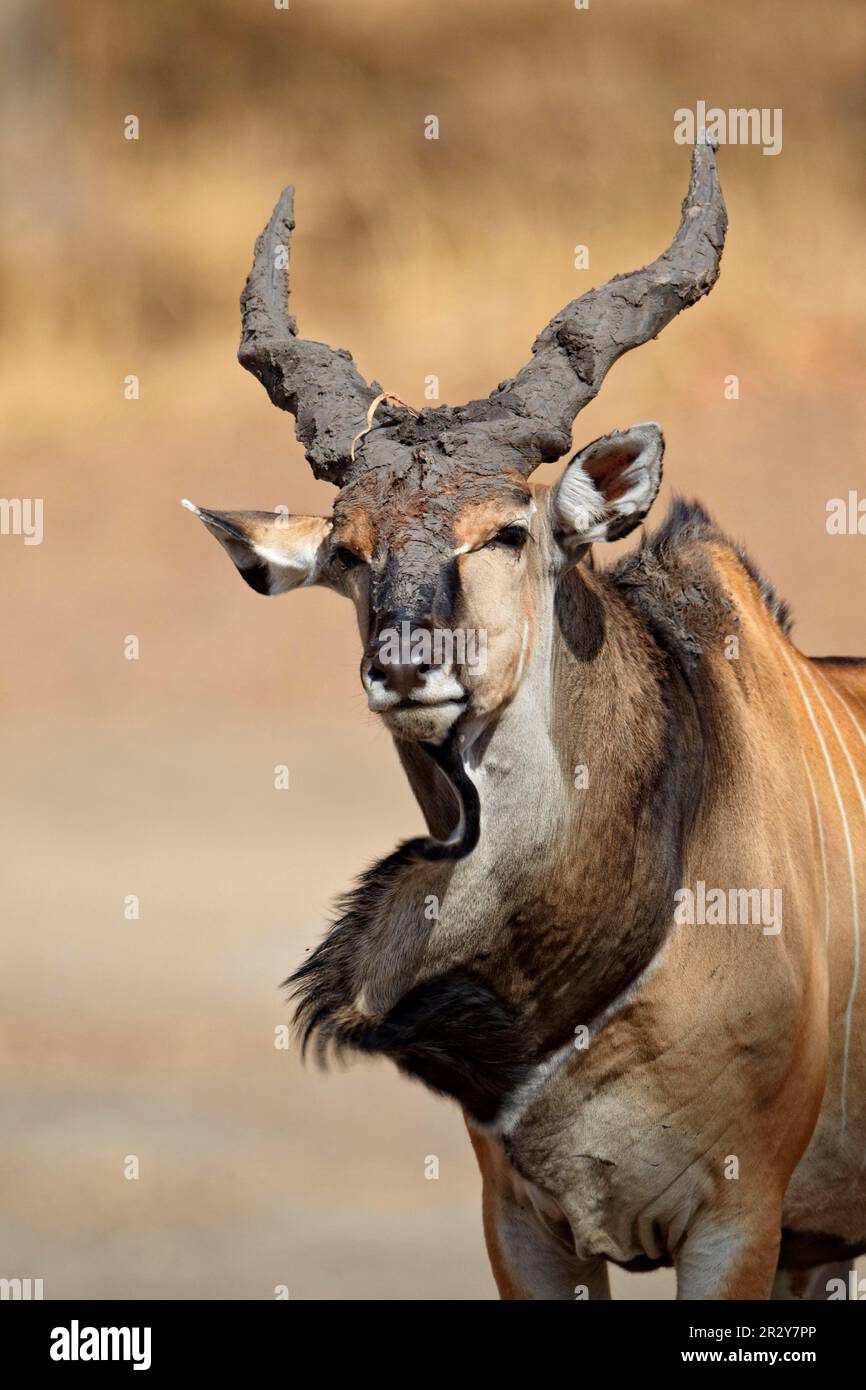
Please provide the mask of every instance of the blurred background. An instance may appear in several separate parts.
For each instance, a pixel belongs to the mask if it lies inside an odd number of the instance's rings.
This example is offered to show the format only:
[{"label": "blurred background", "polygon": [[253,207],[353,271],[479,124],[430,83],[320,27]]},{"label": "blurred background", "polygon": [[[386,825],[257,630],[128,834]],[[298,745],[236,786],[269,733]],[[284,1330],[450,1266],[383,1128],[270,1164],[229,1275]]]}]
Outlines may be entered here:
[{"label": "blurred background", "polygon": [[[280,1284],[295,1298],[493,1298],[481,1233],[479,1180],[458,1113],[379,1062],[322,1077],[273,1043],[287,1017],[279,984],[321,936],[331,900],[362,867],[421,826],[388,738],[365,711],[351,607],[315,590],[272,604],[251,593],[179,499],[220,507],[329,511],[332,489],[311,479],[287,417],[237,364],[238,300],[256,239],[284,183],[297,185],[292,304],[304,335],[352,349],[362,373],[418,407],[431,373],[446,404],[485,394],[526,360],[535,333],[577,293],[649,260],[670,241],[687,183],[689,152],[673,142],[674,110],[696,104],[783,109],[783,152],[726,146],[718,158],[731,224],[720,281],[710,297],[620,364],[575,427],[578,442],[650,417],[667,433],[666,492],[695,494],[749,547],[792,604],[805,651],[864,653],[864,537],[826,535],[826,500],[866,486],[861,458],[866,281],[862,275],[864,11],[858,2],[606,0],[578,12],[570,0],[291,0],[287,10],[235,0],[6,0],[3,11],[0,399],[3,497],[44,498],[44,543],[0,536],[3,624],[0,846],[3,862],[1,1276],[44,1278],[46,1297],[271,1298]],[[615,1276],[619,1297],[671,1296],[670,1275]],[[290,790],[274,789],[275,765],[289,767]],[[590,269],[575,270],[574,246],[589,247]],[[127,116],[139,117],[139,140],[123,138]],[[423,138],[427,116],[439,117],[439,140]],[[139,1180],[124,1178],[126,1156],[138,1156]],[[724,398],[728,375],[739,376],[739,400]],[[139,897],[139,920],[124,916],[128,895]],[[139,638],[139,659],[124,659],[127,637]]]}]

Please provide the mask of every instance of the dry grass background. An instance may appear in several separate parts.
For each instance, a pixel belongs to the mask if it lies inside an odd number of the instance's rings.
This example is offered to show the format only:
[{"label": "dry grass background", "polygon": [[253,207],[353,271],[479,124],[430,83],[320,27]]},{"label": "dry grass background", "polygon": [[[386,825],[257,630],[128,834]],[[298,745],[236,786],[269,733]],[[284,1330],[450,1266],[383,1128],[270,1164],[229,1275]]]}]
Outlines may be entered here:
[{"label": "dry grass background", "polygon": [[[474,1167],[455,1112],[378,1065],[323,1079],[272,1047],[273,1028],[285,1018],[277,985],[318,937],[329,900],[364,863],[419,824],[387,739],[364,712],[351,613],[332,594],[308,593],[271,605],[251,594],[176,500],[185,494],[206,505],[328,510],[330,489],[310,478],[287,418],[237,365],[238,299],[256,235],[284,182],[298,187],[292,302],[304,334],[351,348],[363,372],[416,405],[432,372],[447,403],[484,393],[525,361],[535,332],[575,293],[652,257],[670,239],[687,179],[689,153],[673,143],[673,110],[696,103],[783,108],[783,153],[724,147],[719,164],[732,223],[720,281],[710,298],[620,365],[576,426],[580,441],[637,419],[659,418],[668,438],[666,487],[698,494],[748,545],[793,604],[806,651],[863,651],[864,538],[825,535],[825,500],[864,485],[862,380],[866,288],[858,270],[864,206],[863,18],[857,0],[654,4],[457,0],[292,0],[288,13],[235,0],[9,1],[3,12],[0,401],[4,438],[2,495],[45,498],[44,544],[1,538],[4,658],[2,673],[3,1040],[2,1275],[45,1278],[47,1296],[268,1297],[280,1282],[296,1297],[489,1297]],[[618,1291],[632,1297],[669,1291],[666,1276],[619,1277]],[[291,766],[291,791],[272,790],[276,762]],[[140,1155],[141,1181],[123,1181],[123,1155]],[[123,920],[126,893],[141,894],[141,921]],[[574,244],[590,246],[591,270],[574,271]],[[141,376],[141,400],[123,399],[126,374]],[[122,659],[126,634],[140,636],[141,660]],[[139,115],[141,140],[123,140],[123,118]],[[723,399],[724,376],[740,376],[741,400]],[[423,139],[424,116],[439,115],[440,141]],[[423,1178],[427,1154],[441,1158],[439,1182]]]}]

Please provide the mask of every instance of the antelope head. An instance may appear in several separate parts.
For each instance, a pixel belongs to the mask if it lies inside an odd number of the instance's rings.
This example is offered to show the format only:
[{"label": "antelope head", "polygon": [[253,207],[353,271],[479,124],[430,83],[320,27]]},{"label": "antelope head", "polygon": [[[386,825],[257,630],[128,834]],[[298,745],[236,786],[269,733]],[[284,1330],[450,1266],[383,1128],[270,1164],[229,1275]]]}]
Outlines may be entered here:
[{"label": "antelope head", "polygon": [[648,266],[585,293],[554,317],[534,343],[530,361],[483,400],[415,412],[361,377],[349,353],[300,338],[288,307],[288,264],[294,220],[292,188],[285,189],[255,248],[254,263],[243,294],[240,363],[261,381],[275,405],[290,412],[314,473],[339,489],[329,518],[193,509],[226,550],[244,579],[256,592],[272,595],[316,583],[346,594],[355,604],[363,647],[361,678],[370,708],[381,716],[401,745],[422,743],[439,762],[443,747],[467,746],[512,701],[528,668],[539,625],[552,609],[558,576],[575,565],[591,543],[622,538],[643,520],[660,486],[663,442],[658,426],[646,423],[595,441],[572,458],[554,490],[533,489],[529,477],[539,464],[560,458],[570,449],[574,417],[598,392],[608,370],[622,354],[656,336],[674,316],[709,292],[717,277],[727,221],[712,145],[697,144],[679,228],[669,248]]}]

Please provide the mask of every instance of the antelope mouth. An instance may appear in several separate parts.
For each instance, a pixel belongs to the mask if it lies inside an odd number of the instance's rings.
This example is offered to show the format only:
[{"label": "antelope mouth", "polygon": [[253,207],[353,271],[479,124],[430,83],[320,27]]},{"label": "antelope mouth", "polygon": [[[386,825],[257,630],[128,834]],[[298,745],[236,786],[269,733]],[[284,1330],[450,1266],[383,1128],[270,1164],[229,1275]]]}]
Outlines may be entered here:
[{"label": "antelope mouth", "polygon": [[465,711],[467,704],[466,698],[429,700],[407,700],[379,711],[391,733],[402,740],[439,744],[446,738]]},{"label": "antelope mouth", "polygon": [[453,697],[430,700],[419,699],[415,700],[405,700],[384,710],[385,715],[412,710],[433,710],[447,708],[464,708],[467,703],[465,697]]}]

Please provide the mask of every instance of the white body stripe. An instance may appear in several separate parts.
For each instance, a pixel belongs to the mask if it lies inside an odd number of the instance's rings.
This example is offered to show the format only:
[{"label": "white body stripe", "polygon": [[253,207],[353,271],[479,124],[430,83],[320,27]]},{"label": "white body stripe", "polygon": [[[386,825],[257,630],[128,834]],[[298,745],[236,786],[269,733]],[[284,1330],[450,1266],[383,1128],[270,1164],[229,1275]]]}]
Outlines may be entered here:
[{"label": "white body stripe", "polygon": [[805,753],[802,753],[803,762],[811,790],[817,822],[824,884],[825,908],[825,943],[829,940],[830,918],[830,896],[829,879],[823,818],[821,812],[814,780]]},{"label": "white body stripe", "polygon": [[850,993],[846,1018],[841,1095],[842,1127],[847,1125],[847,1075],[853,1003],[859,978],[859,909],[855,859],[847,815],[830,754],[797,668],[780,639],[779,644],[781,652],[793,675],[822,751],[838,805],[847,848],[852,896],[852,919],[854,928],[855,956],[854,976]]},{"label": "white body stripe", "polygon": [[[859,986],[860,966],[860,933],[858,912],[854,913],[854,960],[849,998],[846,1013],[845,1046],[845,1079],[847,1082],[847,1066],[853,1018],[853,1011]],[[810,681],[840,745],[849,767],[859,798],[866,827],[866,796],[850,752],[833,715],[819,688],[812,672],[808,670]],[[856,875],[856,869],[852,867],[852,875]],[[855,901],[857,896],[855,879]],[[845,1112],[843,1104],[843,1116]]]},{"label": "white body stripe", "polygon": [[841,704],[848,714],[851,721],[865,747],[866,747],[866,735],[860,725],[853,711],[848,703],[841,694],[827,679],[823,672],[819,670],[817,673]]}]

